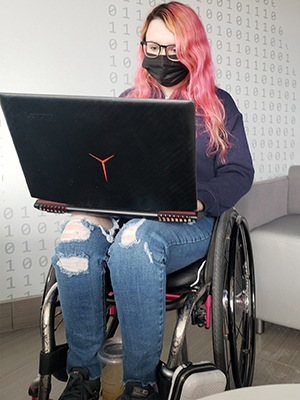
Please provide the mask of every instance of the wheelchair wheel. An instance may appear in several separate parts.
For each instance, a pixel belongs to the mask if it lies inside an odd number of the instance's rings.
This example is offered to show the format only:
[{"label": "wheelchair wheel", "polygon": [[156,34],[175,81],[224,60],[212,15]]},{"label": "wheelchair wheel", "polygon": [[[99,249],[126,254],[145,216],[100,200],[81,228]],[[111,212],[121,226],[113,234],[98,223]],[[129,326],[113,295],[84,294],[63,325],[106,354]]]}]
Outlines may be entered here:
[{"label": "wheelchair wheel", "polygon": [[226,212],[220,217],[215,237],[215,250],[213,260],[212,302],[212,328],[214,357],[216,366],[227,375],[227,389],[243,387],[252,385],[255,359],[255,285],[253,259],[250,237],[246,221],[233,209]]}]

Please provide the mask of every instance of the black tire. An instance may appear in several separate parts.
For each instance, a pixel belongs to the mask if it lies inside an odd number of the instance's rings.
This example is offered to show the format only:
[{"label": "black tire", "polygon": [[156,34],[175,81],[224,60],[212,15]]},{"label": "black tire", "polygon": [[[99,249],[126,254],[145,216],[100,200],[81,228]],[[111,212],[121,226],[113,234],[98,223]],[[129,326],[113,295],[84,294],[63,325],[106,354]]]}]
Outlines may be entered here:
[{"label": "black tire", "polygon": [[216,366],[224,372],[227,378],[227,389],[249,386],[252,384],[255,359],[255,283],[252,251],[250,237],[246,221],[232,208],[226,212],[219,218],[218,225],[214,241],[213,275],[212,286],[212,329],[214,357]]},{"label": "black tire", "polygon": [[255,298],[255,284],[253,260],[251,244],[249,231],[245,220],[239,215],[233,228],[232,235],[229,268],[229,331],[229,341],[231,345],[231,354],[233,375],[236,387],[243,387],[252,385],[255,360],[255,323],[256,319]]}]

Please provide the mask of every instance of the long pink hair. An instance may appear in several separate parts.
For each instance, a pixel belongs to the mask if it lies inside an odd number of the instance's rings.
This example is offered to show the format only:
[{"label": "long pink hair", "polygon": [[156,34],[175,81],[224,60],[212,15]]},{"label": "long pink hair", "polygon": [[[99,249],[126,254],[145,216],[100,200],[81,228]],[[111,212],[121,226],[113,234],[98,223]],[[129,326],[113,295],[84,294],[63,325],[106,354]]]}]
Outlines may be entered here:
[{"label": "long pink hair", "polygon": [[[160,19],[164,22],[166,26],[175,36],[177,53],[179,60],[188,68],[189,73],[175,92],[170,96],[174,99],[179,98],[193,100],[196,106],[196,113],[204,117],[206,130],[208,131],[210,139],[207,148],[207,154],[211,155],[220,151],[220,159],[224,163],[227,149],[231,147],[228,138],[228,133],[225,127],[225,111],[222,103],[216,94],[215,77],[215,71],[211,56],[211,50],[204,27],[196,13],[188,6],[178,2],[173,1],[166,4],[162,4],[154,8],[147,17],[141,32],[141,40],[145,40],[147,30],[152,20],[156,19]],[[128,93],[128,97],[148,98],[153,96],[153,93],[158,93],[159,98],[161,95],[160,86],[142,66],[144,56],[141,46],[138,53],[139,61],[139,65],[135,75],[135,87]]]}]

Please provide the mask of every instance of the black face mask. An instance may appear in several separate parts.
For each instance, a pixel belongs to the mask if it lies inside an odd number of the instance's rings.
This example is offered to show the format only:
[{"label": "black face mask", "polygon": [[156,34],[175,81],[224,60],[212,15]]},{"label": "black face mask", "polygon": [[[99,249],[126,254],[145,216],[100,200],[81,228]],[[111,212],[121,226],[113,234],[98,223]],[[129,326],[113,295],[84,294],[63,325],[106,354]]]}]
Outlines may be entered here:
[{"label": "black face mask", "polygon": [[164,55],[160,55],[156,58],[149,58],[145,56],[143,62],[142,67],[146,69],[151,76],[159,83],[163,86],[167,87],[171,87],[176,85],[182,81],[187,75],[189,71],[185,65],[178,61],[176,62],[170,60]]}]

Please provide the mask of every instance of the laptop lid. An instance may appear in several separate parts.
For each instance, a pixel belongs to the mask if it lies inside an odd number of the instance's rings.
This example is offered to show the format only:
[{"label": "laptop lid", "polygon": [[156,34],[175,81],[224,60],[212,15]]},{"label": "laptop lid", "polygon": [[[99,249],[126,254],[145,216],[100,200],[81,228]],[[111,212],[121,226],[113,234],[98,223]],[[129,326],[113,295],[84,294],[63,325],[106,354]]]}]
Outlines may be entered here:
[{"label": "laptop lid", "polygon": [[69,209],[105,210],[139,212],[158,212],[166,210],[189,212],[196,210],[195,110],[193,101],[89,97],[10,94],[1,94],[0,99],[2,108],[32,197],[68,204]]}]

